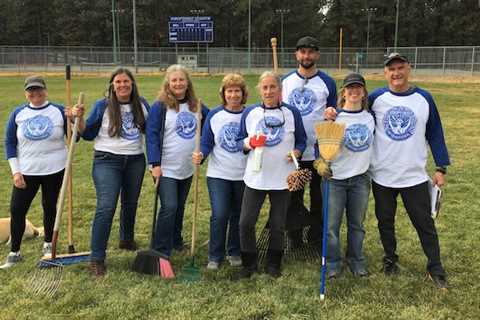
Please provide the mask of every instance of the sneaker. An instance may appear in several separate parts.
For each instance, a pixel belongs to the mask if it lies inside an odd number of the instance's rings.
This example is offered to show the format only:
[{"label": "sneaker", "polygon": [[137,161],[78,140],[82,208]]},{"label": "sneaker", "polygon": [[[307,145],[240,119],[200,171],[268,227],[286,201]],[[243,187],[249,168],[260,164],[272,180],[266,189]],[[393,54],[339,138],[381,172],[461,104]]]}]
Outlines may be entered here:
[{"label": "sneaker", "polygon": [[206,268],[208,269],[206,270],[210,270],[215,271],[219,269],[219,267],[220,263],[215,261],[209,261]]},{"label": "sneaker", "polygon": [[43,256],[49,258],[52,256],[52,243],[50,242],[44,242],[42,252],[43,252]]},{"label": "sneaker", "polygon": [[135,251],[139,248],[138,247],[136,243],[135,240],[120,240],[118,245],[119,249],[121,249],[129,251]]},{"label": "sneaker", "polygon": [[0,266],[0,269],[7,269],[13,266],[17,263],[23,260],[23,257],[21,256],[19,251],[17,252],[10,252],[7,256],[6,260],[4,264]]},{"label": "sneaker", "polygon": [[354,277],[363,278],[368,277],[369,275],[368,271],[364,269],[359,269],[361,270],[353,271],[352,273]]},{"label": "sneaker", "polygon": [[91,274],[96,278],[101,278],[105,276],[106,271],[106,267],[104,261],[97,261],[91,260],[93,261],[90,261],[89,269]]},{"label": "sneaker", "polygon": [[440,275],[432,274],[428,272],[427,275],[428,278],[434,283],[437,288],[443,290],[447,291],[448,289],[448,283],[445,275]]},{"label": "sneaker", "polygon": [[389,276],[394,275],[399,273],[399,269],[397,263],[397,262],[389,258],[384,258],[383,261],[383,271],[385,275]]},{"label": "sneaker", "polygon": [[330,270],[328,271],[327,272],[327,279],[334,279],[339,277],[340,276],[340,272],[339,272],[335,270]]},{"label": "sneaker", "polygon": [[242,261],[240,256],[227,256],[227,259],[232,267],[238,267],[242,266]]}]

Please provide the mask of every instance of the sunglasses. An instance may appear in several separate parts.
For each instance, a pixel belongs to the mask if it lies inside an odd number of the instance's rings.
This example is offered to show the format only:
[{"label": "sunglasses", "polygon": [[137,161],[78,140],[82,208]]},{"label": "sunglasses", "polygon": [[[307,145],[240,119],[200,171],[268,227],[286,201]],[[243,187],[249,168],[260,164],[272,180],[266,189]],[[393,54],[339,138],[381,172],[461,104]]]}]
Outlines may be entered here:
[{"label": "sunglasses", "polygon": [[[285,123],[285,116],[282,108],[281,107],[279,108],[282,114],[282,121],[278,123],[275,121],[270,119],[279,119],[274,117],[268,117],[270,118],[265,117],[265,107],[263,110],[263,116],[264,122],[266,127],[271,128],[276,128],[283,127]],[[269,119],[271,120],[266,120]]]}]

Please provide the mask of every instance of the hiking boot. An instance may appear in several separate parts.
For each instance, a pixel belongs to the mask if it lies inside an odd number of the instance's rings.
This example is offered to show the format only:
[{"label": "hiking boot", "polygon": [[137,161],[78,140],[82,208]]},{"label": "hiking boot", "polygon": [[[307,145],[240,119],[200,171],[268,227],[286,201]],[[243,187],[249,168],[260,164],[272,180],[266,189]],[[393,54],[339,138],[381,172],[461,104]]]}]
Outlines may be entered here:
[{"label": "hiking boot", "polygon": [[448,283],[445,275],[431,274],[429,271],[427,274],[428,279],[429,279],[434,283],[437,288],[443,290],[447,291],[448,289]]},{"label": "hiking boot", "polygon": [[105,264],[103,260],[99,261],[91,260],[89,266],[90,272],[96,279],[104,277],[106,272],[106,268]]},{"label": "hiking boot", "polygon": [[237,281],[243,279],[249,279],[254,273],[258,272],[257,258],[257,252],[241,252],[242,268],[238,273],[234,274],[231,278],[232,281]]},{"label": "hiking boot", "polygon": [[131,251],[135,251],[139,248],[138,247],[136,243],[135,240],[120,240],[119,243],[118,248],[124,250]]},{"label": "hiking boot", "polygon": [[42,252],[44,257],[51,258],[52,254],[52,243],[50,242],[44,242]]},{"label": "hiking boot", "polygon": [[0,269],[7,269],[13,266],[17,263],[23,260],[23,257],[21,256],[19,251],[17,252],[10,252],[7,256],[6,260],[4,264],[0,266]]},{"label": "hiking boot", "polygon": [[238,267],[242,266],[242,260],[240,256],[227,256],[226,258],[230,265],[230,266],[234,267]]},{"label": "hiking boot", "polygon": [[215,261],[209,261],[206,267],[207,270],[217,271],[219,268],[220,263]]},{"label": "hiking boot", "polygon": [[388,276],[395,275],[399,273],[399,269],[396,261],[386,257],[383,260],[383,271],[386,276]]},{"label": "hiking boot", "polygon": [[269,275],[274,278],[279,278],[281,275],[281,262],[283,254],[283,251],[279,250],[273,250],[269,249],[267,252],[267,260],[265,268],[265,272]]}]

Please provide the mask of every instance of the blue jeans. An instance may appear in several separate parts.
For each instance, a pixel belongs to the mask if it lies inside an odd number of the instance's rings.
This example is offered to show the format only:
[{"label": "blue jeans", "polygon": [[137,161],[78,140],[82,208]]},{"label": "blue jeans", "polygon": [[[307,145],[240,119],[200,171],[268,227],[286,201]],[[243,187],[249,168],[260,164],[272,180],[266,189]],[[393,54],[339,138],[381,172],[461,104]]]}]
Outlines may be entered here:
[{"label": "blue jeans", "polygon": [[107,245],[111,229],[112,222],[116,207],[119,195],[121,194],[120,234],[120,240],[133,240],[136,212],[145,170],[146,163],[144,154],[134,155],[119,155],[105,152],[95,151],[92,174],[96,190],[97,204],[96,211],[92,227],[91,250],[91,259],[98,261],[105,260]]},{"label": "blue jeans", "polygon": [[154,243],[154,248],[165,255],[170,256],[173,248],[179,248],[183,246],[182,232],[185,204],[189,191],[192,180],[192,177],[182,180],[165,177],[161,177],[159,185],[159,196],[161,207],[158,213],[156,223]]},{"label": "blue jeans", "polygon": [[227,254],[231,256],[240,256],[239,222],[243,193],[245,185],[243,181],[234,181],[215,178],[207,177],[207,184],[209,192],[212,214],[210,220],[209,261],[221,262],[224,258],[225,254],[225,244],[227,236],[227,226],[228,228]]},{"label": "blue jeans", "polygon": [[346,211],[347,225],[347,246],[346,259],[352,272],[364,271],[366,267],[366,260],[363,254],[363,243],[365,232],[363,225],[368,205],[368,201],[370,189],[370,178],[366,173],[343,180],[330,179],[328,231],[327,265],[329,270],[340,272],[342,265],[342,261],[340,239],[340,227],[344,210]]}]

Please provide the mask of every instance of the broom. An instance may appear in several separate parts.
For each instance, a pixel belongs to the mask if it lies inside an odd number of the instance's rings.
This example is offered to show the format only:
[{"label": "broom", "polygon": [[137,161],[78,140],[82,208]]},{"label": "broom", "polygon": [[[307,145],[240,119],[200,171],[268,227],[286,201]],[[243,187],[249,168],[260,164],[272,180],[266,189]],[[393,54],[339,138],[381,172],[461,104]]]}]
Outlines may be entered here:
[{"label": "broom", "polygon": [[[194,168],[194,208],[192,216],[192,224],[191,247],[190,253],[191,257],[191,262],[183,268],[182,273],[181,280],[188,282],[194,281],[198,281],[200,278],[200,271],[199,267],[195,264],[195,260],[196,228],[196,220],[198,209],[199,178],[199,174],[200,168],[197,163]],[[200,152],[200,138],[201,132],[202,108],[202,104],[199,98],[197,105],[196,116],[196,124],[197,122],[195,137],[195,151],[196,153]]]},{"label": "broom", "polygon": [[[320,156],[329,164],[333,161],[340,151],[345,131],[345,126],[346,125],[330,121],[325,121],[315,125],[315,131],[318,142]],[[327,246],[328,228],[329,184],[328,179],[323,179],[322,197],[323,199],[323,231],[322,248],[321,271],[320,298],[323,302],[325,298],[326,272],[326,262]]]},{"label": "broom", "polygon": [[[160,177],[155,182],[155,193],[153,214],[151,235],[150,242],[150,249],[137,252],[135,259],[132,266],[133,271],[140,273],[159,276],[166,279],[171,279],[175,277],[174,272],[168,257],[154,249],[154,243],[156,224],[156,217],[158,209],[158,192]],[[165,108],[161,121],[162,135],[161,133],[159,144],[162,149],[163,146],[163,141],[164,135],[166,114],[167,110]]]}]

